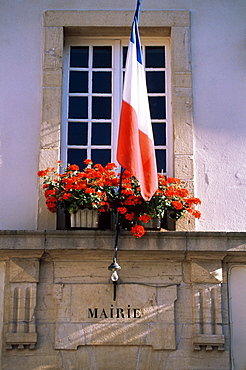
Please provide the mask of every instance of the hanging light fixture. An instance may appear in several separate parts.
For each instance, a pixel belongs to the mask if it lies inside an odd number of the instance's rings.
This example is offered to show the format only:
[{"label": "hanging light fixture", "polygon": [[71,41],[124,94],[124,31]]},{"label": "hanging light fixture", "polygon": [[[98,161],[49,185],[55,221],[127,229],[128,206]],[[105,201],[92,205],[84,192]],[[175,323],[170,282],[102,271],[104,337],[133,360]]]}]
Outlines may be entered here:
[{"label": "hanging light fixture", "polygon": [[109,267],[108,265],[108,270],[112,271],[111,279],[113,282],[118,281],[118,275],[117,270],[118,272],[121,268],[119,264],[117,263],[116,258],[113,258],[113,261]]},{"label": "hanging light fixture", "polygon": [[114,289],[113,298],[114,302],[116,299],[116,289],[118,282],[118,272],[121,268],[119,264],[117,263],[116,258],[115,256],[113,259],[113,261],[108,268],[112,273],[111,275],[111,279],[114,285]]}]

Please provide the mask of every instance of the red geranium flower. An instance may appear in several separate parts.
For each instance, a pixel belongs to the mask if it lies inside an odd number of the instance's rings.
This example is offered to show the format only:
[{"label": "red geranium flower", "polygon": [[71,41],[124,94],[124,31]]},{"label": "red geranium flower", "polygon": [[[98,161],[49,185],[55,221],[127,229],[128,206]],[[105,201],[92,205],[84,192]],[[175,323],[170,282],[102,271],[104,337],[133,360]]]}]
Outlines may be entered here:
[{"label": "red geranium flower", "polygon": [[138,220],[143,221],[141,222],[148,223],[152,218],[152,217],[146,214],[139,216]]},{"label": "red geranium flower", "polygon": [[68,168],[69,171],[79,171],[79,166],[75,165],[70,165]]},{"label": "red geranium flower", "polygon": [[38,171],[37,175],[43,178],[43,187],[47,208],[52,212],[56,212],[58,207],[72,213],[84,208],[95,209],[102,213],[110,210],[119,212],[123,217],[122,227],[127,227],[126,220],[131,221],[127,223],[133,225],[132,233],[139,238],[145,233],[143,226],[135,225],[137,218],[146,223],[153,218],[161,218],[165,217],[165,211],[172,219],[176,220],[188,213],[197,218],[201,216],[200,212],[193,208],[201,203],[200,199],[189,195],[189,191],[181,184],[181,180],[173,177],[166,178],[163,174],[158,174],[158,188],[150,201],[146,201],[142,198],[140,186],[137,180],[129,171],[125,170],[122,175],[121,187],[119,187],[120,181],[120,174],[116,173],[117,166],[113,163],[109,163],[105,166],[98,164],[93,165],[92,159],[85,159],[85,168],[81,172],[78,165],[73,164],[66,168],[62,167],[61,160],[57,162],[63,170],[63,174],[58,174],[54,168],[48,168],[42,171]]},{"label": "red geranium flower", "polygon": [[132,213],[127,213],[125,214],[125,218],[130,221],[132,221],[133,220],[135,215],[134,212],[130,212]]},{"label": "red geranium flower", "polygon": [[139,225],[135,225],[135,226],[131,228],[131,231],[134,236],[138,238],[140,238],[145,234],[145,230],[143,226]]},{"label": "red geranium flower", "polygon": [[120,214],[125,214],[127,212],[127,208],[125,207],[118,207],[117,210]]},{"label": "red geranium flower", "polygon": [[88,159],[84,160],[85,165],[91,165],[93,163],[91,159]]},{"label": "red geranium flower", "polygon": [[182,202],[178,201],[172,201],[172,205],[175,209],[180,210],[184,207],[183,206]]}]

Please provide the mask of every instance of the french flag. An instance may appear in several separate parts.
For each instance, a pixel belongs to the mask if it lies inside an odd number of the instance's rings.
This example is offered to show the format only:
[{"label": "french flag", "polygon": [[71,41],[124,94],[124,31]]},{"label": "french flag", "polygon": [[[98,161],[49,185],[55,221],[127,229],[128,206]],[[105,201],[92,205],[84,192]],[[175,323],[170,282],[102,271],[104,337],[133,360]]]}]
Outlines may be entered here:
[{"label": "french flag", "polygon": [[147,92],[146,81],[141,48],[138,26],[140,8],[142,0],[138,0],[134,20],[132,24],[132,30],[127,54],[122,104],[118,137],[117,158],[120,165],[134,175],[140,183],[142,197],[146,200],[150,200],[158,187],[158,180],[152,128]]}]

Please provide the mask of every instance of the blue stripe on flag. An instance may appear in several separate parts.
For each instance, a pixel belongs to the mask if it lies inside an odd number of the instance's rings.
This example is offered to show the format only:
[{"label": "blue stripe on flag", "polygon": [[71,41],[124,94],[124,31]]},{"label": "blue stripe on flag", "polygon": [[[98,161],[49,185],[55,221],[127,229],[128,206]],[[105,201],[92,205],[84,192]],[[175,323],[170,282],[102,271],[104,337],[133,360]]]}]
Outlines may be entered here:
[{"label": "blue stripe on flag", "polygon": [[141,47],[140,38],[139,34],[138,25],[140,13],[140,11],[142,0],[138,0],[133,23],[132,24],[132,28],[130,40],[133,44],[136,44],[137,57],[137,61],[142,64],[143,64],[143,61]]},{"label": "blue stripe on flag", "polygon": [[138,23],[139,21],[140,13],[141,3],[142,5],[142,0],[138,0],[137,3],[137,5],[135,13],[134,20],[135,18]]}]

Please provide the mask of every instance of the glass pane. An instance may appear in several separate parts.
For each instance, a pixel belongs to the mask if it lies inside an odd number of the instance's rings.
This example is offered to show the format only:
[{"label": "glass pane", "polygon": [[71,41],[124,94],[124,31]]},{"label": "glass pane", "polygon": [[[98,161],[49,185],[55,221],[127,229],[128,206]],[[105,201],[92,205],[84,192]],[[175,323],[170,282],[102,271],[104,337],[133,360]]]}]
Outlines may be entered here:
[{"label": "glass pane", "polygon": [[111,93],[111,72],[93,72],[92,91],[94,93]]},{"label": "glass pane", "polygon": [[146,46],[145,50],[146,56],[146,62],[145,64],[146,68],[151,68],[149,67],[156,68],[161,68],[165,67],[165,50],[164,46]]},{"label": "glass pane", "polygon": [[109,97],[92,97],[92,118],[95,119],[110,119],[111,117],[111,98]]},{"label": "glass pane", "polygon": [[80,168],[81,171],[85,166],[86,165],[82,162],[86,159],[87,159],[87,150],[85,149],[68,149],[68,163],[71,164],[77,164]]},{"label": "glass pane", "polygon": [[123,68],[125,68],[127,53],[128,47],[124,46],[126,47],[123,47]]},{"label": "glass pane", "polygon": [[166,123],[152,123],[153,130],[154,140],[155,145],[166,145]]},{"label": "glass pane", "polygon": [[150,111],[152,120],[153,119],[165,119],[166,117],[165,98],[166,97],[149,97]]},{"label": "glass pane", "polygon": [[78,118],[83,119],[87,118],[88,112],[88,98],[86,97],[69,97],[69,118]]},{"label": "glass pane", "polygon": [[111,150],[109,149],[92,149],[91,152],[91,158],[94,164],[100,163],[101,164],[104,166],[108,163],[112,162],[111,161]]},{"label": "glass pane", "polygon": [[111,68],[112,63],[111,60],[111,53],[112,55],[111,48],[112,50],[111,46],[95,46],[97,47],[93,47],[93,68]]},{"label": "glass pane", "polygon": [[165,174],[166,170],[166,150],[164,149],[157,149],[156,151],[155,149],[157,165],[157,169],[158,173],[164,172]]},{"label": "glass pane", "polygon": [[77,122],[69,122],[68,125],[68,145],[87,145],[88,127],[87,123]]},{"label": "glass pane", "polygon": [[163,71],[157,71],[151,72],[147,71],[146,74],[147,89],[149,93],[165,93],[165,72]]},{"label": "glass pane", "polygon": [[70,71],[69,90],[70,93],[87,93],[88,91],[88,73],[86,72]]},{"label": "glass pane", "polygon": [[70,67],[75,67],[86,68],[88,67],[88,63],[89,47],[87,46],[82,47],[82,46],[80,47],[71,47],[70,60]]},{"label": "glass pane", "polygon": [[92,126],[92,145],[110,145],[111,143],[111,123],[93,123]]}]

